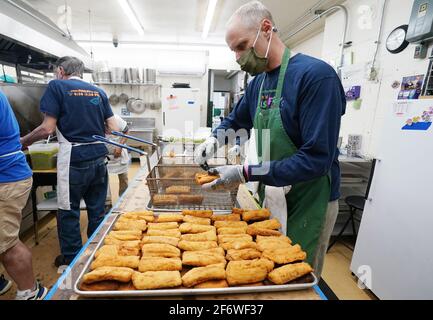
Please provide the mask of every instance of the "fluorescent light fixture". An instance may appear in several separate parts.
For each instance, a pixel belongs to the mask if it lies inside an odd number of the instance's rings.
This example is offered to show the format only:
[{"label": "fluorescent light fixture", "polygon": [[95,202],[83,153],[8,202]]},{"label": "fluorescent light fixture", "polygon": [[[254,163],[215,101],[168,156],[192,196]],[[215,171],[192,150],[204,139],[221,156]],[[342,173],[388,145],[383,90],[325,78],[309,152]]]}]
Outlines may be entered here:
[{"label": "fluorescent light fixture", "polygon": [[218,0],[209,0],[209,2],[206,16],[203,30],[202,37],[204,39],[206,39],[208,36],[212,22],[214,16],[217,3]]},{"label": "fluorescent light fixture", "polygon": [[122,8],[124,12],[127,16],[129,20],[140,35],[142,36],[145,34],[143,26],[140,23],[136,15],[132,9],[130,4],[128,0],[118,0],[119,4]]}]

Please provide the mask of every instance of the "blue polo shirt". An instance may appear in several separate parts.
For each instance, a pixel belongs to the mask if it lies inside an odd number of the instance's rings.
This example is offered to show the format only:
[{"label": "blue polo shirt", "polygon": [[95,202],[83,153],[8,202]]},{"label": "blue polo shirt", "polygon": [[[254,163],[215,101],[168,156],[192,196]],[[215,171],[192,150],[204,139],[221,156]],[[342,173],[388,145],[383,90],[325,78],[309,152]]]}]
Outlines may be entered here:
[{"label": "blue polo shirt", "polygon": [[[65,138],[72,143],[90,143],[96,141],[91,137],[94,135],[105,136],[105,120],[113,116],[113,113],[106,94],[103,90],[86,82],[76,79],[71,79],[67,80],[54,80],[49,82],[48,87],[41,100],[40,107],[40,111],[57,119],[57,127]],[[107,155],[108,151],[105,144],[94,144],[90,145],[77,146],[72,149],[71,162],[89,161]]]},{"label": "blue polo shirt", "polygon": [[20,133],[19,126],[11,107],[5,95],[0,90],[0,183],[9,183],[24,180],[32,176],[32,173],[26,161],[25,154],[21,153],[4,157],[1,156],[21,150],[22,148],[20,141]]},{"label": "blue polo shirt", "polygon": [[[337,200],[340,196],[340,168],[338,159],[339,153],[337,146],[340,131],[341,117],[345,114],[346,104],[345,93],[339,78],[333,68],[321,60],[302,54],[297,54],[291,58],[286,72],[281,103],[280,107],[284,129],[299,151],[293,156],[280,161],[271,161],[269,173],[262,176],[255,176],[251,174],[252,165],[249,169],[249,181],[260,181],[267,185],[280,187],[308,181],[330,173],[331,177],[331,194],[330,201]],[[230,128],[237,130],[242,129],[252,130],[258,103],[258,93],[263,82],[263,94],[261,99],[269,100],[273,98],[277,85],[280,68],[278,67],[270,72],[261,74],[254,78],[247,88],[246,93],[231,113],[214,132],[214,136],[217,136],[216,132],[221,129],[226,130]]]}]

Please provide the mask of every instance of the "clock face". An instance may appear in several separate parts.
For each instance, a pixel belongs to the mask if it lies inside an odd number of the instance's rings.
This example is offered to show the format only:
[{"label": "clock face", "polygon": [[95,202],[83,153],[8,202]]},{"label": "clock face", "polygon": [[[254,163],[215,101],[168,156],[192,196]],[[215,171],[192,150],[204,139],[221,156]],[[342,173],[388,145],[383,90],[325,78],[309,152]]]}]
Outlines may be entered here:
[{"label": "clock face", "polygon": [[395,50],[399,48],[404,42],[406,37],[406,33],[405,30],[401,29],[398,29],[391,33],[387,40],[387,48],[390,50]]},{"label": "clock face", "polygon": [[386,42],[386,46],[389,52],[394,53],[398,53],[402,51],[407,47],[409,43],[406,41],[407,27],[405,26],[401,26],[392,31],[388,37]]}]

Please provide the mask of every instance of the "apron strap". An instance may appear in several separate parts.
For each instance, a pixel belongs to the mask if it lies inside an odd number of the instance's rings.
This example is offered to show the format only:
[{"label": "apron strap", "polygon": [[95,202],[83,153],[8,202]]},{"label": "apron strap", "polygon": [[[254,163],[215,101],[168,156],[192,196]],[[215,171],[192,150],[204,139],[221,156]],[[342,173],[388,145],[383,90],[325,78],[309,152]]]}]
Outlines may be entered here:
[{"label": "apron strap", "polygon": [[[272,102],[272,108],[279,107],[280,105],[282,94],[284,83],[286,72],[289,64],[290,58],[291,53],[289,48],[286,48],[283,55],[282,62],[280,69],[277,86],[276,93]],[[266,81],[266,73],[261,85],[259,92],[257,108],[260,109],[261,107],[261,100],[265,79]]]}]

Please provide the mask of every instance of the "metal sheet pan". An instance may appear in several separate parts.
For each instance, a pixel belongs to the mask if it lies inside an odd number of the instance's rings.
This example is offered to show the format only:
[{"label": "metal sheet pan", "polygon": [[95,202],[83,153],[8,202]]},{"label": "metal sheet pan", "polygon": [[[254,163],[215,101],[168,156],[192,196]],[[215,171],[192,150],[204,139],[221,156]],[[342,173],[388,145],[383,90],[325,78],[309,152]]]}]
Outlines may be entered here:
[{"label": "metal sheet pan", "polygon": [[131,291],[81,291],[79,287],[84,275],[90,271],[90,266],[98,249],[103,246],[105,237],[113,228],[114,224],[121,215],[119,213],[113,220],[87,261],[82,271],[74,284],[74,292],[82,297],[105,298],[135,298],[181,296],[217,295],[231,294],[252,293],[278,292],[291,291],[295,291],[309,289],[317,285],[318,281],[317,277],[312,273],[313,282],[307,283],[301,283],[282,285],[269,285],[254,287],[233,287],[225,288],[203,289],[184,288],[180,289],[139,290]]}]

